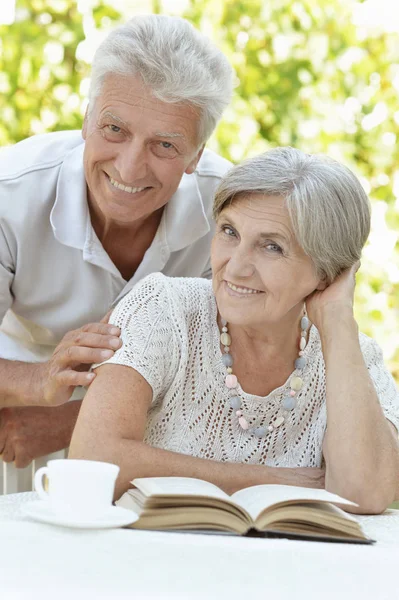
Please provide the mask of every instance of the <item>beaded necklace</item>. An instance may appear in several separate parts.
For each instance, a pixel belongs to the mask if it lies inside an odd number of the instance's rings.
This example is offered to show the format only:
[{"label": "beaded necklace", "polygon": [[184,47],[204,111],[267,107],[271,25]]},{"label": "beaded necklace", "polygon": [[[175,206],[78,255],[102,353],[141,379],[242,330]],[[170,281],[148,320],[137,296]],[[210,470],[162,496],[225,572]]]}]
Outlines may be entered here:
[{"label": "beaded necklace", "polygon": [[283,424],[289,412],[295,408],[297,403],[297,393],[302,389],[303,385],[302,372],[308,362],[304,354],[304,350],[307,344],[307,331],[310,324],[309,320],[306,315],[301,318],[300,326],[301,330],[301,335],[299,345],[299,353],[298,357],[295,361],[295,370],[289,381],[289,392],[283,393],[281,404],[281,414],[272,422],[267,425],[252,427],[249,424],[241,409],[242,405],[242,401],[237,392],[238,382],[236,375],[233,372],[233,359],[230,353],[231,337],[228,331],[228,325],[226,319],[221,319],[222,327],[220,338],[224,351],[222,358],[223,363],[226,368],[226,373],[225,384],[231,394],[228,402],[235,413],[240,427],[259,438],[265,437]]}]

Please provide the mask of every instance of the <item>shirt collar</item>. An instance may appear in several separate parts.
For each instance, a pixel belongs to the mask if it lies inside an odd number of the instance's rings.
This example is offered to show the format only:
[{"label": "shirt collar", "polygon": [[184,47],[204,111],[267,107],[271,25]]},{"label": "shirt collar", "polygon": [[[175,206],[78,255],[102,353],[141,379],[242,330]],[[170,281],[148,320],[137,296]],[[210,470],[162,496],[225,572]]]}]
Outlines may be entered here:
[{"label": "shirt collar", "polygon": [[205,235],[210,231],[210,224],[207,217],[195,174],[184,174],[177,190],[165,207],[164,212],[164,220],[168,250],[172,252],[180,250],[188,246]]},{"label": "shirt collar", "polygon": [[87,200],[87,191],[83,165],[84,142],[80,144],[67,154],[60,169],[56,192],[56,197],[54,205],[50,215],[50,221],[56,238],[60,243],[83,250],[86,241],[88,226],[90,218]]}]

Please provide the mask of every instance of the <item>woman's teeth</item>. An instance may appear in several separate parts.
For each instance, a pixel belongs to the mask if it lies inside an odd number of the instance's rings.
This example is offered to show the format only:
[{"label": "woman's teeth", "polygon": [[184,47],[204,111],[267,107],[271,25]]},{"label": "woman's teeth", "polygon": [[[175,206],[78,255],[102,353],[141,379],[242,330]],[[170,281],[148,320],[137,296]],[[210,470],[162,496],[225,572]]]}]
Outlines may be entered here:
[{"label": "woman's teeth", "polygon": [[256,294],[261,292],[258,290],[247,288],[239,287],[232,284],[228,282],[226,282],[227,286],[231,289],[236,292],[244,295],[249,294]]}]

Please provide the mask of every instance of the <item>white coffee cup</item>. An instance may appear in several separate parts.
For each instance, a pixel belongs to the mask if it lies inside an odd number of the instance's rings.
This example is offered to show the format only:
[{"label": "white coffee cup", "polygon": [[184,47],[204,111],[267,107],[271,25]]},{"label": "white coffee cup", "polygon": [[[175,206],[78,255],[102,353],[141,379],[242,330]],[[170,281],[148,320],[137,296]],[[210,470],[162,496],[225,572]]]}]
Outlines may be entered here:
[{"label": "white coffee cup", "polygon": [[[104,514],[111,508],[115,484],[120,468],[114,464],[102,462],[76,459],[58,459],[49,461],[46,467],[39,468],[35,474],[34,481],[35,488],[41,499],[48,501],[52,511],[58,515],[81,518],[90,517],[95,518]],[[43,487],[43,475],[48,477],[48,492]]]}]

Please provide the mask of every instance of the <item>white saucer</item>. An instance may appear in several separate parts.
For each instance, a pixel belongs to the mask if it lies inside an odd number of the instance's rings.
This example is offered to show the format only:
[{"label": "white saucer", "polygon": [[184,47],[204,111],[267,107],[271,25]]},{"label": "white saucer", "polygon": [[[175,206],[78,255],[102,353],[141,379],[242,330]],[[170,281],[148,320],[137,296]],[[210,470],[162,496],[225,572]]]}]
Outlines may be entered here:
[{"label": "white saucer", "polygon": [[105,513],[97,517],[81,517],[77,514],[76,517],[66,516],[62,516],[54,513],[47,502],[40,500],[21,505],[21,510],[28,516],[40,522],[66,527],[86,529],[94,529],[113,528],[125,526],[135,522],[138,518],[137,514],[130,510],[115,506],[111,506]]}]

